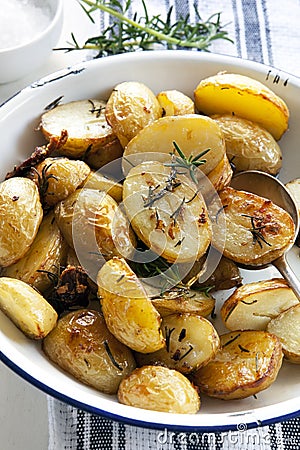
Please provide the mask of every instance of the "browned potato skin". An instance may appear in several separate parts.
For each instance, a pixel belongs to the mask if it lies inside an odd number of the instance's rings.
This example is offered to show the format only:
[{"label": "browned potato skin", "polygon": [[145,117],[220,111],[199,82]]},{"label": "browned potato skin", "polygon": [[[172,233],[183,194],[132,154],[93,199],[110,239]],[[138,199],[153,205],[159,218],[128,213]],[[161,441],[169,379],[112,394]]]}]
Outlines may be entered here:
[{"label": "browned potato skin", "polygon": [[143,354],[135,354],[136,360],[139,366],[150,364],[160,364],[166,366],[171,369],[175,369],[184,374],[188,374],[207,364],[215,356],[220,344],[219,336],[210,321],[199,315],[191,313],[178,313],[163,317],[161,328],[163,332],[167,346],[153,353]]},{"label": "browned potato skin", "polygon": [[215,306],[215,299],[201,291],[182,289],[176,287],[171,290],[164,293],[158,297],[152,298],[152,303],[155,307],[162,317],[176,313],[194,313],[205,317],[211,314]]},{"label": "browned potato skin", "polygon": [[98,291],[103,313],[108,327],[117,339],[132,349],[143,353],[156,351],[164,346],[165,342],[160,329],[161,319],[159,314],[152,304],[143,286],[137,277],[128,265],[124,259],[115,257],[105,263],[100,270],[97,277]]},{"label": "browned potato skin", "polygon": [[283,354],[280,341],[276,336],[265,331],[236,331],[220,336],[221,346],[214,359],[205,366],[201,368],[193,375],[192,380],[199,388],[201,392],[213,397],[224,400],[241,399],[254,395],[267,388],[275,381],[282,363]]},{"label": "browned potato skin", "polygon": [[244,329],[253,330],[265,330],[270,320],[282,312],[286,310],[291,306],[299,303],[294,293],[285,280],[280,278],[269,280],[265,280],[251,283],[238,287],[235,291],[223,304],[220,311],[222,319],[226,327],[230,330],[240,330]]},{"label": "browned potato skin", "polygon": [[[240,264],[258,266],[270,263],[284,253],[292,243],[294,238],[295,226],[291,216],[284,210],[273,203],[269,200],[251,193],[236,190],[230,187],[227,187],[219,193],[226,219],[226,231],[225,248],[223,249],[224,228],[220,225],[218,231],[218,221],[215,225],[214,246],[226,257]],[[255,228],[260,227],[258,230],[261,234],[268,244],[262,241],[260,246],[258,242],[255,242],[253,233],[251,232],[252,228],[251,217],[255,218]]]},{"label": "browned potato skin", "polygon": [[212,117],[218,124],[223,132],[226,146],[226,153],[229,159],[234,164],[236,171],[253,170],[260,170],[276,176],[282,166],[282,154],[279,146],[271,134],[266,130],[254,122],[232,115],[214,115]]},{"label": "browned potato skin", "polygon": [[153,92],[145,84],[134,81],[119,83],[113,90],[109,98],[106,106],[105,115],[108,122],[117,136],[124,148],[132,138],[137,135],[140,130],[150,123],[162,116],[162,109]]},{"label": "browned potato skin", "polygon": [[300,364],[300,302],[296,305],[292,306],[288,309],[280,314],[269,322],[267,327],[267,331],[276,335],[280,339],[285,359],[291,363]]},{"label": "browned potato skin", "polygon": [[[210,181],[217,192],[221,191],[224,188],[230,184],[233,175],[233,171],[229,160],[227,155],[225,153],[222,159],[213,170],[208,173],[207,176]],[[208,198],[210,198],[210,194],[208,192]],[[216,193],[214,192],[211,194],[213,195]]]},{"label": "browned potato skin", "polygon": [[150,410],[182,414],[195,414],[200,409],[200,400],[197,392],[189,380],[183,375],[175,370],[171,370],[165,367],[148,365],[134,370],[131,374],[120,383],[118,394],[119,402],[127,405]]},{"label": "browned potato skin", "polygon": [[0,266],[6,267],[14,263],[23,257],[26,253],[34,240],[43,217],[43,212],[40,200],[38,189],[33,181],[29,179],[20,177],[14,177],[3,181],[0,185],[0,227],[1,231],[0,238]]},{"label": "browned potato skin", "polygon": [[86,309],[73,312],[59,319],[56,328],[43,340],[43,350],[50,360],[82,382],[102,392],[110,394],[115,394],[122,379],[130,373],[135,367],[134,359],[130,350],[116,339],[108,330],[102,316],[99,312]]}]

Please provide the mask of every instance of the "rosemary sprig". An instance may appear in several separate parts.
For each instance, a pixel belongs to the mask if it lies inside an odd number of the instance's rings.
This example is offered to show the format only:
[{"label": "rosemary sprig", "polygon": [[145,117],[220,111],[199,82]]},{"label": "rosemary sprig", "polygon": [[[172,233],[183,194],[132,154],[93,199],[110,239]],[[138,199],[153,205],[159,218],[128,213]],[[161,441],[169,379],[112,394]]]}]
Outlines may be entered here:
[{"label": "rosemary sprig", "polygon": [[136,12],[131,20],[127,15],[132,4],[132,0],[127,0],[123,8],[120,1],[116,0],[107,1],[103,0],[78,0],[80,5],[93,23],[95,22],[92,15],[96,10],[100,10],[108,14],[115,19],[111,25],[110,25],[98,36],[87,39],[83,46],[79,45],[73,33],[71,34],[72,40],[69,47],[56,49],[68,51],[85,49],[88,50],[94,50],[98,52],[97,57],[98,57],[139,50],[152,50],[158,45],[164,45],[167,49],[190,48],[207,51],[212,42],[219,39],[224,39],[232,42],[221,23],[221,13],[212,14],[206,21],[202,19],[196,5],[194,5],[195,15],[195,22],[191,23],[189,14],[173,22],[171,19],[173,8],[169,8],[165,19],[162,18],[160,14],[149,16],[145,0],[141,0],[144,14],[139,18]]},{"label": "rosemary sprig", "polygon": [[251,227],[250,232],[252,233],[253,239],[253,244],[254,244],[258,243],[261,249],[262,247],[262,243],[264,243],[269,246],[271,246],[271,244],[266,240],[261,231],[262,230],[266,228],[266,225],[262,224],[263,218],[259,217],[257,217],[245,214],[242,214],[243,217],[247,217],[250,218],[251,222]]},{"label": "rosemary sprig", "polygon": [[[195,156],[194,157],[192,153],[188,158],[186,156],[175,141],[173,141],[174,149],[173,153],[171,153],[172,159],[171,163],[165,163],[164,166],[171,167],[176,170],[182,168],[188,171],[191,178],[193,182],[197,184],[196,173],[196,169],[200,166],[206,163],[206,159],[200,159],[211,150],[207,149]],[[179,156],[176,156],[176,151]]]}]

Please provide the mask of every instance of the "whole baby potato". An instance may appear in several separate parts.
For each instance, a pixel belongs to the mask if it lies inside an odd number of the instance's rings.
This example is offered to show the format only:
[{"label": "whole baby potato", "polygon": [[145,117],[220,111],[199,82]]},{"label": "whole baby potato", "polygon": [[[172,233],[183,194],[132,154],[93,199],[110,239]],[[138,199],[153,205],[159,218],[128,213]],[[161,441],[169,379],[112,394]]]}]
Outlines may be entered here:
[{"label": "whole baby potato", "polygon": [[99,312],[87,309],[83,309],[68,314],[59,320],[56,327],[43,341],[43,350],[50,360],[82,382],[97,389],[98,390],[110,394],[116,393],[120,382],[125,376],[129,375],[135,367],[134,359],[130,350],[116,339],[109,331],[106,326],[104,319]]},{"label": "whole baby potato", "polygon": [[5,267],[14,263],[25,255],[33,241],[38,231],[38,229],[43,217],[43,212],[37,187],[33,181],[29,179],[20,177],[14,177],[3,181],[0,185],[0,227],[1,231],[0,238],[0,266]]}]

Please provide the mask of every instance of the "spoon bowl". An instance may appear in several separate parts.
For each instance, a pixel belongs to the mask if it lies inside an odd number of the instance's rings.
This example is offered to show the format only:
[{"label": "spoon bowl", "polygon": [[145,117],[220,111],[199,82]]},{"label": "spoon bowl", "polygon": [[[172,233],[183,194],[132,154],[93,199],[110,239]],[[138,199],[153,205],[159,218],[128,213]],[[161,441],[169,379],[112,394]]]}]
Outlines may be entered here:
[{"label": "spoon bowl", "polygon": [[[254,170],[250,170],[237,173],[232,179],[231,186],[235,189],[249,192],[271,200],[273,203],[287,211],[293,219],[295,226],[295,231],[294,238],[290,245],[282,256],[281,256],[270,263],[275,266],[287,281],[297,297],[300,301],[300,280],[293,272],[286,260],[286,254],[294,244],[299,231],[299,214],[295,203],[289,192],[281,181],[273,176],[263,172]],[[258,267],[254,265],[248,266],[248,265],[244,268],[251,269],[263,268],[267,266],[260,266]]]}]

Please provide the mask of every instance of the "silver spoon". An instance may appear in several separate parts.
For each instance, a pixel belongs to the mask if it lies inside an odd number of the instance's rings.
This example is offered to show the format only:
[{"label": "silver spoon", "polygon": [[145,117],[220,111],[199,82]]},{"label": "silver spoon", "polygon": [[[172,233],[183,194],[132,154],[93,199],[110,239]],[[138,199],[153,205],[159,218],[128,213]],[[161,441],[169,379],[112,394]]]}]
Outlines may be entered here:
[{"label": "silver spoon", "polygon": [[[293,246],[299,231],[299,217],[296,205],[290,194],[282,182],[275,178],[273,176],[263,172],[254,170],[249,170],[238,173],[232,178],[231,185],[234,189],[247,191],[268,199],[288,212],[292,218],[295,224],[295,231],[294,240],[284,254],[272,262],[272,263],[286,280],[297,297],[300,301],[300,281],[296,276],[286,261],[286,253]],[[245,266],[245,268],[255,269],[255,266]],[[259,266],[259,268],[263,268],[267,266]]]}]

